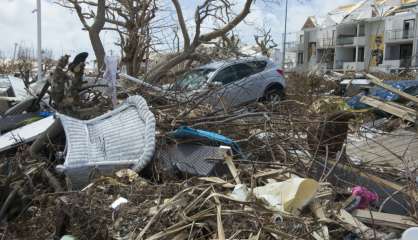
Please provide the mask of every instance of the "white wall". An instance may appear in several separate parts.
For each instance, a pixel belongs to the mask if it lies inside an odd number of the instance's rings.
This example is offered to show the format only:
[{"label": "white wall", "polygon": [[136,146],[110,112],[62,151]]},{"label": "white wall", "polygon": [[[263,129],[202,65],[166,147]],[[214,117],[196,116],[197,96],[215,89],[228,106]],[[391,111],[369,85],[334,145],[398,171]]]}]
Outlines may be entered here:
[{"label": "white wall", "polygon": [[396,30],[403,29],[403,25],[405,20],[414,19],[416,18],[415,14],[411,13],[405,13],[397,15],[388,17],[385,20],[385,30]]},{"label": "white wall", "polygon": [[317,38],[320,39],[325,39],[332,38],[333,36],[333,31],[337,30],[336,29],[336,27],[334,26],[326,28],[325,28],[318,30],[317,34]]}]

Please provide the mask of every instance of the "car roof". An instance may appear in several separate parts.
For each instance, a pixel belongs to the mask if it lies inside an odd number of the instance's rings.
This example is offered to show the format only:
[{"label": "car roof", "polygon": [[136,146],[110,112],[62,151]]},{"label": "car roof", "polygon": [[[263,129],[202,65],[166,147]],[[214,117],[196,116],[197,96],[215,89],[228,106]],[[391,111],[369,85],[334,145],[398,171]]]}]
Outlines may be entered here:
[{"label": "car roof", "polygon": [[253,61],[265,61],[269,62],[269,59],[267,58],[245,58],[241,59],[227,60],[212,62],[208,64],[197,67],[196,69],[218,69],[224,66],[228,66],[233,64],[250,62]]}]

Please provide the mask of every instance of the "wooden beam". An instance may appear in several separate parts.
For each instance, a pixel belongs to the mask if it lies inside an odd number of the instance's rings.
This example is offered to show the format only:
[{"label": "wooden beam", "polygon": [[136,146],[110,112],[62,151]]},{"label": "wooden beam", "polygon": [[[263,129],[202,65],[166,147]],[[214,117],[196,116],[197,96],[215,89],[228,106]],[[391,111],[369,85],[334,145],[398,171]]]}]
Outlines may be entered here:
[{"label": "wooden beam", "polygon": [[357,234],[361,236],[362,239],[382,239],[384,238],[384,234],[380,232],[374,230],[370,228],[364,224],[355,217],[342,208],[340,211],[335,213],[335,215],[339,221],[341,221],[344,228]]},{"label": "wooden beam", "polygon": [[393,104],[389,104],[379,100],[370,97],[364,96],[360,99],[360,102],[381,110],[391,114],[408,121],[415,123],[416,119],[415,110],[411,109],[407,111],[406,112],[406,107],[399,107]]},{"label": "wooden beam", "polygon": [[389,85],[382,82],[382,80],[370,74],[366,74],[366,75],[370,80],[372,82],[376,85],[381,87],[392,92],[397,94],[402,97],[411,101],[418,103],[418,98],[409,94],[406,93]]},{"label": "wooden beam", "polygon": [[418,227],[418,225],[412,218],[405,216],[385,213],[366,210],[361,210],[359,209],[352,212],[352,215],[361,221],[365,223],[372,224],[374,223],[375,225],[392,227],[400,229],[407,229],[411,227]]},{"label": "wooden beam", "polygon": [[230,153],[231,153],[231,148],[226,146],[221,146],[220,148],[225,150],[224,157],[226,163],[236,184],[241,184],[241,182],[239,176],[238,171],[235,165],[234,165],[232,157]]},{"label": "wooden beam", "polygon": [[[411,195],[418,203],[418,192],[416,191],[412,192],[412,193],[407,191],[404,187],[396,183],[387,180],[373,174],[364,172],[360,169],[343,164],[339,164],[335,166],[337,168],[347,172],[351,172],[359,176],[369,180],[377,184],[377,185],[392,189],[393,190],[403,193],[406,195],[411,194]],[[335,161],[329,160],[330,164],[335,164]]]},{"label": "wooden beam", "polygon": [[4,96],[0,96],[0,101],[21,101],[21,99],[16,97],[10,97]]}]

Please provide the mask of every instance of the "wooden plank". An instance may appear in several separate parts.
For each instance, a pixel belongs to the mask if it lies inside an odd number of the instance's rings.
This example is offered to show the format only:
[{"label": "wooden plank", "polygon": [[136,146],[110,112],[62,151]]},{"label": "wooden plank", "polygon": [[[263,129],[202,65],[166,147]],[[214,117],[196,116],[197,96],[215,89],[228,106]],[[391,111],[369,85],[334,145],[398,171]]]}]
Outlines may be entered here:
[{"label": "wooden plank", "polygon": [[418,225],[412,218],[405,216],[385,213],[366,210],[361,210],[359,209],[352,212],[352,215],[357,218],[361,221],[365,223],[371,224],[374,223],[375,225],[392,227],[400,229],[406,229],[412,227],[418,227]]},{"label": "wooden plank", "polygon": [[4,96],[0,96],[0,101],[21,101],[21,99],[16,97],[10,97]]},{"label": "wooden plank", "polygon": [[[346,165],[339,164],[335,167],[341,169],[345,171],[354,173],[360,177],[362,177],[371,181],[380,186],[387,188],[406,194],[407,195],[412,193],[410,191],[409,193],[405,187],[401,186],[396,183],[389,181],[375,175],[361,171],[362,170]],[[418,192],[414,190],[413,195],[414,199],[418,202]],[[330,164],[335,164],[335,161],[330,161],[329,160]]]},{"label": "wooden plank", "polygon": [[375,231],[364,224],[345,210],[341,209],[338,213],[335,214],[338,220],[342,222],[344,227],[348,230],[353,232],[359,235],[364,239],[375,239],[375,234],[377,239],[382,239],[384,238],[384,234],[380,232],[376,231]]},{"label": "wooden plank", "polygon": [[370,80],[372,82],[376,85],[381,87],[392,92],[397,94],[402,97],[411,101],[418,103],[418,98],[409,94],[406,93],[389,85],[382,82],[382,80],[370,74],[366,74],[366,75]]},{"label": "wooden plank", "polygon": [[[416,118],[415,114],[411,114],[411,112],[410,111],[406,111],[390,104],[388,104],[379,100],[370,97],[364,96],[359,101],[368,105],[386,112],[401,118],[409,121],[415,123]],[[413,111],[415,110],[410,109]]]},{"label": "wooden plank", "polygon": [[413,109],[397,103],[395,102],[385,102],[388,104],[395,107],[399,108],[412,114],[413,115],[417,114],[415,113],[417,112]]},{"label": "wooden plank", "polygon": [[225,150],[224,157],[226,163],[233,177],[236,184],[241,184],[241,182],[239,176],[238,171],[236,167],[233,162],[232,156],[230,154],[231,148],[226,146],[220,146],[222,147],[220,148]]}]

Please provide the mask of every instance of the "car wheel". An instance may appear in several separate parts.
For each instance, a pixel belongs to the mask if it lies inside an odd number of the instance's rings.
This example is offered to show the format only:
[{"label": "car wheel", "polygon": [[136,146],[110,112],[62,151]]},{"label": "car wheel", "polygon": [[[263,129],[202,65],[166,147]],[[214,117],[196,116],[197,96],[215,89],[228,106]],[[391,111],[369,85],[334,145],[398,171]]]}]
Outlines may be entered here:
[{"label": "car wheel", "polygon": [[282,89],[276,88],[270,88],[272,89],[268,89],[265,93],[264,100],[267,102],[273,103],[277,103],[284,99],[283,98],[283,93]]}]

